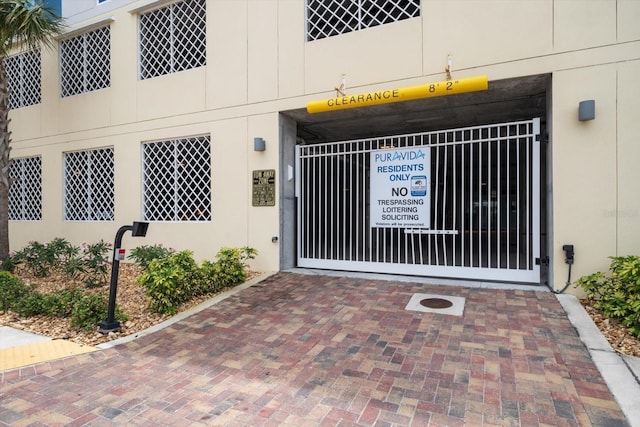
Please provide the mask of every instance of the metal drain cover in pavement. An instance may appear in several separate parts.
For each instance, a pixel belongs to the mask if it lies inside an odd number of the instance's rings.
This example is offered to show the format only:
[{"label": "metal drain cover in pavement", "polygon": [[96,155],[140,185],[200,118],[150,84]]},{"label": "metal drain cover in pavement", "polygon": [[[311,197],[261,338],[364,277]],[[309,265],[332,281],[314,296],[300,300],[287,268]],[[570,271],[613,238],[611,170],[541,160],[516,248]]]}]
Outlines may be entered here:
[{"label": "metal drain cover in pavement", "polygon": [[437,313],[458,316],[462,316],[464,311],[465,298],[453,296],[428,294],[414,294],[405,308],[407,310],[423,312]]},{"label": "metal drain cover in pavement", "polygon": [[449,300],[440,298],[425,298],[420,301],[420,304],[425,307],[430,308],[439,309],[448,308],[452,306],[453,304],[454,303]]}]

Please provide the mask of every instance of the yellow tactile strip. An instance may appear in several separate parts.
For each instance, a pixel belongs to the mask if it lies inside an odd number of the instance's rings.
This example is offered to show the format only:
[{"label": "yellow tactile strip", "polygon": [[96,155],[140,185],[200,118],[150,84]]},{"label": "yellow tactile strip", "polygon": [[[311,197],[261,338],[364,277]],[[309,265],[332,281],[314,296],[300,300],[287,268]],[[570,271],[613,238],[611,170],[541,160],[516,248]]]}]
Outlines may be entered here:
[{"label": "yellow tactile strip", "polygon": [[0,370],[6,370],[70,356],[96,351],[99,349],[85,345],[78,344],[67,340],[51,340],[4,349],[0,350]]}]

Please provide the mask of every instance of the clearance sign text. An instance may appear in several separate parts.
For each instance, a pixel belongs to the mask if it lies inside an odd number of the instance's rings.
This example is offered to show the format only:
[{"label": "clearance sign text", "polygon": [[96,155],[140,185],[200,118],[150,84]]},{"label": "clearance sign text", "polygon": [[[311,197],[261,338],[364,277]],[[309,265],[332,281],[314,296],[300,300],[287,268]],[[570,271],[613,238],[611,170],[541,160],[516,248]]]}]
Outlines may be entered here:
[{"label": "clearance sign text", "polygon": [[312,101],[307,104],[307,109],[308,113],[315,113],[362,107],[381,104],[405,101],[417,99],[486,90],[488,89],[488,77],[485,75],[475,77],[444,81],[427,84],[372,92],[320,100]]}]

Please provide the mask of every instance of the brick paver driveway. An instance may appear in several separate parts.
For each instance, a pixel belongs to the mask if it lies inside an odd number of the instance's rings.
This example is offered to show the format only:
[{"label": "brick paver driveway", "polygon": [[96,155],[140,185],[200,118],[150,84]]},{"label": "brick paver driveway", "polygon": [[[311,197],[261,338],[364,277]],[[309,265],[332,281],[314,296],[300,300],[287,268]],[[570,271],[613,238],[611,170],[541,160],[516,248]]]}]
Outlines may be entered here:
[{"label": "brick paver driveway", "polygon": [[[542,291],[479,289],[287,273],[279,273],[161,331],[114,348],[1,374],[0,423],[7,425],[119,425],[340,426],[429,426],[553,425],[608,426],[627,425],[623,415],[553,293]],[[466,298],[463,317],[404,310],[413,293],[441,294]]]}]

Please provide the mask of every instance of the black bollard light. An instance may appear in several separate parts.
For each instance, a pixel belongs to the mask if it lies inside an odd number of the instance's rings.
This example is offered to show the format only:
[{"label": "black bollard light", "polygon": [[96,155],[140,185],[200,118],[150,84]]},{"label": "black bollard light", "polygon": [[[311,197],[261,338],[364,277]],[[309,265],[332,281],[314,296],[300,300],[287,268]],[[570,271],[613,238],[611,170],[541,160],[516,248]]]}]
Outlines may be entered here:
[{"label": "black bollard light", "polygon": [[147,232],[148,226],[148,222],[140,222],[134,221],[133,225],[123,226],[117,231],[114,243],[112,267],[108,308],[107,319],[99,324],[99,332],[104,334],[119,331],[121,327],[120,322],[115,320],[115,310],[120,257],[119,255],[123,234],[127,231],[132,231],[132,236],[137,237],[145,237]]}]

